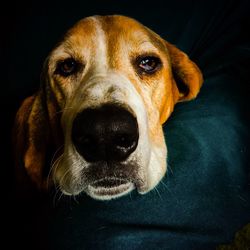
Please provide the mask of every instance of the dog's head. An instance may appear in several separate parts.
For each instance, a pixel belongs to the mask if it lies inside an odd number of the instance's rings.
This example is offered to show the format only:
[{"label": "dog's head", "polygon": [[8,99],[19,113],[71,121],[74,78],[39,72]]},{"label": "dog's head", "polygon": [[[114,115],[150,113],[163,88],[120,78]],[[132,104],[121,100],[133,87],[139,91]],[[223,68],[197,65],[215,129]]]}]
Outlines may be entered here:
[{"label": "dog's head", "polygon": [[[22,164],[30,177],[39,187],[43,187],[52,179],[64,194],[76,195],[83,191],[96,199],[109,199],[120,196],[136,188],[139,193],[145,193],[154,188],[165,174],[167,151],[162,128],[162,124],[167,120],[177,102],[195,98],[202,84],[202,76],[200,70],[184,53],[138,22],[130,18],[122,16],[95,16],[82,19],[68,31],[62,40],[51,53],[46,60],[40,89],[37,94],[25,100],[18,112],[16,120],[15,146],[19,165]],[[51,157],[53,162],[51,171],[45,171],[45,166]]]}]

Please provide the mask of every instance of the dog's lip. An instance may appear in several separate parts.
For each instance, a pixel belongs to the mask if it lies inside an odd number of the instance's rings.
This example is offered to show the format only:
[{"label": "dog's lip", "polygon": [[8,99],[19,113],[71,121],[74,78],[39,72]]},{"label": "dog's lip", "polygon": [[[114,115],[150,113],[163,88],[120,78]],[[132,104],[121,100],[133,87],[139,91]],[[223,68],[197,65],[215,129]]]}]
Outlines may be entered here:
[{"label": "dog's lip", "polygon": [[104,179],[97,180],[91,183],[90,185],[96,188],[111,188],[120,186],[125,184],[129,182],[129,181],[125,179],[115,178],[102,178]]},{"label": "dog's lip", "polygon": [[113,178],[105,178],[103,179],[97,180],[93,182],[88,185],[88,193],[96,198],[105,199],[110,199],[112,198],[121,196],[127,193],[128,193],[134,189],[134,184],[130,181],[125,179]]}]

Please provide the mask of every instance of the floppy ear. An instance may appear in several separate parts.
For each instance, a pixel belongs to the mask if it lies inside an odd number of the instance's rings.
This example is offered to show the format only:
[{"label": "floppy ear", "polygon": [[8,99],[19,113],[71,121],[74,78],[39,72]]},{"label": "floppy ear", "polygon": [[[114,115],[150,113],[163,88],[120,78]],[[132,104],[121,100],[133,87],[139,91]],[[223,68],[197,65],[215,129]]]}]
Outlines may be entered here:
[{"label": "floppy ear", "polygon": [[181,101],[187,101],[192,99],[196,97],[198,93],[203,82],[202,74],[200,70],[196,64],[192,61],[189,58],[186,54],[170,43],[166,42],[166,45],[169,52],[172,69],[173,78],[174,82],[174,89],[175,103]]},{"label": "floppy ear", "polygon": [[47,85],[41,85],[41,87],[37,94],[25,99],[18,111],[16,116],[13,133],[13,139],[14,153],[17,176],[17,181],[23,185],[31,180],[31,183],[34,183],[38,189],[47,189],[50,185],[50,181],[48,178],[49,167],[50,167],[52,157],[58,147],[59,139],[57,138],[62,138],[59,123],[59,117],[57,114],[57,106],[55,100],[48,89]]},{"label": "floppy ear", "polygon": [[24,178],[28,176],[31,180],[39,189],[43,189],[45,184],[43,176],[43,170],[45,162],[46,152],[46,147],[49,142],[49,126],[43,104],[41,98],[41,93],[38,94],[25,99],[18,111],[16,117],[13,134],[13,141],[15,162],[17,174],[18,181],[23,182]]}]

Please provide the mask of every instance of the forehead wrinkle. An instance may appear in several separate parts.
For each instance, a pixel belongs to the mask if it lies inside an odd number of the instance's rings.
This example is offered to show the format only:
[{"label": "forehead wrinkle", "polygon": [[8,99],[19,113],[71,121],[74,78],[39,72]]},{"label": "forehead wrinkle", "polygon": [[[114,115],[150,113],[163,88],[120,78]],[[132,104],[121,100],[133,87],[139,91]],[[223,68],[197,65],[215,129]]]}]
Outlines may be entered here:
[{"label": "forehead wrinkle", "polygon": [[82,48],[70,40],[65,40],[61,45],[56,51],[55,56],[59,56],[58,57],[63,59],[68,56],[70,56],[77,59],[82,59],[83,55],[81,52]]},{"label": "forehead wrinkle", "polygon": [[142,39],[138,38],[137,39],[133,39],[133,42],[128,43],[130,42],[123,41],[123,45],[126,46],[127,44],[129,54],[133,55],[144,54],[151,54],[151,53],[155,54],[159,54],[160,52],[160,51],[157,45],[156,47],[155,44],[151,42],[151,39],[145,35],[144,34]]},{"label": "forehead wrinkle", "polygon": [[167,52],[167,47],[165,43],[164,39],[163,39],[157,34],[151,30],[149,28],[145,27],[147,31],[149,39],[152,44],[155,44],[153,45],[161,51],[166,52]]},{"label": "forehead wrinkle", "polygon": [[137,45],[138,47],[142,47],[155,48],[154,44],[152,44],[151,39],[150,41],[150,37],[148,40],[140,40],[142,41],[139,40]]}]

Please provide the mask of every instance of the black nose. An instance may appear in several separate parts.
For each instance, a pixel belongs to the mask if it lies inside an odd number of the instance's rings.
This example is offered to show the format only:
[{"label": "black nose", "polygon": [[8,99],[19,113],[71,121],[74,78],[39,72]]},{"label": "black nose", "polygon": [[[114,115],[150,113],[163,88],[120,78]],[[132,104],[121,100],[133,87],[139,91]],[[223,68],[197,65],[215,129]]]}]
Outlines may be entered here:
[{"label": "black nose", "polygon": [[116,105],[107,104],[97,108],[88,108],[78,114],[73,123],[72,132],[72,140],[78,152],[83,156],[85,160],[90,162],[103,161],[123,161],[136,149],[138,142],[139,134],[137,120],[130,112],[123,108]]}]

